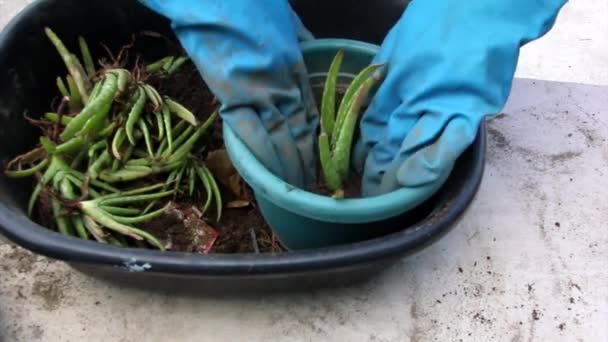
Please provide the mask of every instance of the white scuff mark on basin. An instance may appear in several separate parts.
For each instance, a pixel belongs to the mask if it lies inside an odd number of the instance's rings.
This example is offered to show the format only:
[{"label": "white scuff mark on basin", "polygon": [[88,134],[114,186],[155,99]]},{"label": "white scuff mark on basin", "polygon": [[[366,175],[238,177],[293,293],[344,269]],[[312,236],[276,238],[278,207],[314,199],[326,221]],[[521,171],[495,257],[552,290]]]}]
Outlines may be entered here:
[{"label": "white scuff mark on basin", "polygon": [[124,262],[124,265],[126,269],[130,272],[144,272],[151,269],[153,267],[148,263],[141,263],[143,264],[138,263],[136,259],[132,258],[128,261]]}]

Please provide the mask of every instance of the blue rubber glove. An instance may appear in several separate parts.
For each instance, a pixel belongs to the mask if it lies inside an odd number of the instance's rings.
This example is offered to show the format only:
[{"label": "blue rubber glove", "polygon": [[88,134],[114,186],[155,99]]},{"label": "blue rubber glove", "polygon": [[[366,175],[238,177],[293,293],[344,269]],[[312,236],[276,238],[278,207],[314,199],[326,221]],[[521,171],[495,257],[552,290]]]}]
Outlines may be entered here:
[{"label": "blue rubber glove", "polygon": [[521,46],[544,35],[553,25],[556,17],[565,0],[412,0],[401,18],[386,37],[374,62],[386,64],[385,77],[362,119],[361,126],[361,138],[355,147],[354,164],[363,174],[362,191],[364,196],[379,195],[402,187],[436,189],[437,182],[445,180],[456,160],[474,141],[480,124],[486,115],[498,113],[504,105],[509,94]]},{"label": "blue rubber glove", "polygon": [[316,159],[314,147],[314,136],[318,121],[318,113],[313,97],[299,45],[299,40],[312,38],[286,0],[261,1],[243,0],[140,0],[144,5],[169,19],[180,42],[197,67],[207,85],[222,104],[220,114],[223,120],[250,149],[255,156],[272,172],[291,184],[304,187],[315,181]]}]

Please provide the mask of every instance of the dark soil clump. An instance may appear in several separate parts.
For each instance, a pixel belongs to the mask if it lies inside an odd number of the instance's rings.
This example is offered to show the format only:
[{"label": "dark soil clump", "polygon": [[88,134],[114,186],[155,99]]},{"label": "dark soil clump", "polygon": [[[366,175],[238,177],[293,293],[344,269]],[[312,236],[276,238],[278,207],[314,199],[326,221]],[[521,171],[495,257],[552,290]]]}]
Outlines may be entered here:
[{"label": "dark soil clump", "polygon": [[274,253],[283,252],[284,248],[280,245],[276,237],[268,227],[266,223],[258,209],[253,208],[230,209],[225,212],[222,218],[222,222],[219,228],[219,237],[213,250],[214,253],[256,253],[267,252]]},{"label": "dark soil clump", "polygon": [[210,251],[218,237],[217,231],[201,218],[201,214],[196,207],[188,205],[175,205],[168,210],[166,214],[156,219],[143,224],[142,228],[156,236],[164,245],[168,249],[174,251],[197,253],[206,253]]}]

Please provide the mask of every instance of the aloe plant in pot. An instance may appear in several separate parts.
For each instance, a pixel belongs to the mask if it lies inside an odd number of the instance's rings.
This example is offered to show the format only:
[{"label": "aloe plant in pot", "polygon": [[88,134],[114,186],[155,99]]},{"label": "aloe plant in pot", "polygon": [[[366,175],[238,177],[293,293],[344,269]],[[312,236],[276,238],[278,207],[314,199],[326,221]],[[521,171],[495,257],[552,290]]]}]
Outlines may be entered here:
[{"label": "aloe plant in pot", "polygon": [[352,81],[345,92],[340,102],[339,108],[336,112],[336,89],[339,71],[344,57],[344,50],[339,50],[333,60],[328,71],[323,92],[321,111],[321,127],[318,142],[320,162],[325,184],[333,194],[332,197],[339,199],[344,197],[344,183],[348,180],[351,150],[358,117],[364,100],[375,83],[380,80],[380,73],[372,74],[382,65],[371,65],[363,69]]},{"label": "aloe plant in pot", "polygon": [[[402,189],[383,195],[367,198],[344,196],[343,186],[349,171],[350,150],[358,116],[364,99],[373,95],[373,85],[378,83],[378,65],[370,65],[379,47],[373,44],[345,39],[319,39],[300,44],[313,88],[323,88],[321,125],[319,135],[319,157],[324,181],[330,191],[329,195],[295,187],[274,175],[251,154],[246,147],[227,126],[223,127],[227,150],[237,170],[254,191],[256,199],[264,217],[286,247],[292,249],[304,249],[343,244],[374,238],[402,228],[394,224],[393,219],[424,202],[437,190],[441,181],[425,187]],[[347,88],[336,115],[334,85]]]}]

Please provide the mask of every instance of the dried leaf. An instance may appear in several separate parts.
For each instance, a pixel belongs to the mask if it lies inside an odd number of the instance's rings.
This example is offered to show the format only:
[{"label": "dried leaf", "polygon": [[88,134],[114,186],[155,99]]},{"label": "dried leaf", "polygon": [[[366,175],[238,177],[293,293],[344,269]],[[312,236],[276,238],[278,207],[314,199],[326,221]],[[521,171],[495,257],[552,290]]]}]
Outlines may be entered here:
[{"label": "dried leaf", "polygon": [[251,205],[250,201],[244,200],[236,200],[227,203],[226,208],[242,208],[247,207]]},{"label": "dried leaf", "polygon": [[209,152],[205,164],[212,173],[217,181],[227,188],[238,198],[242,198],[242,190],[241,186],[242,180],[236,170],[233,166],[225,149],[220,149]]},{"label": "dried leaf", "polygon": [[[166,218],[170,219],[169,224],[164,223],[169,226],[165,239],[177,239],[174,241],[167,241],[173,245],[180,245],[180,251],[202,253],[208,253],[213,247],[218,238],[219,234],[217,230],[201,218],[201,212],[195,206],[185,205],[183,206],[174,204],[168,209]],[[179,234],[175,231],[168,231],[174,229],[179,229]],[[184,245],[184,239],[187,239],[187,245]]]},{"label": "dried leaf", "polygon": [[235,174],[228,178],[228,184],[226,185],[237,198],[244,198],[242,187],[243,182],[241,177],[237,174]]},{"label": "dried leaf", "polygon": [[193,247],[197,246],[199,252],[204,253],[208,253],[213,247],[218,238],[219,234],[217,230],[198,217],[196,208],[192,207],[192,210],[186,217],[183,221],[185,227],[193,232],[194,236]]}]

